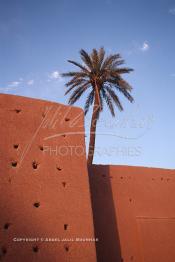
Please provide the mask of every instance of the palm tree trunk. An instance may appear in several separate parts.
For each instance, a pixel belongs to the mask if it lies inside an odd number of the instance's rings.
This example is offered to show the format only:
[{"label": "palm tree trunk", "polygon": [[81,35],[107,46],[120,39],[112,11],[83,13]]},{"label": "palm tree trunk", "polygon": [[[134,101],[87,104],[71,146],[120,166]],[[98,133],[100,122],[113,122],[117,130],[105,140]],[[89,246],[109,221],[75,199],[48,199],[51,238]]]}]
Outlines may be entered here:
[{"label": "palm tree trunk", "polygon": [[91,121],[90,134],[89,150],[88,155],[88,165],[92,165],[94,155],[95,145],[96,128],[97,122],[97,118],[99,111],[99,106],[100,108],[98,94],[99,93],[95,92],[95,98],[93,108],[93,112]]}]

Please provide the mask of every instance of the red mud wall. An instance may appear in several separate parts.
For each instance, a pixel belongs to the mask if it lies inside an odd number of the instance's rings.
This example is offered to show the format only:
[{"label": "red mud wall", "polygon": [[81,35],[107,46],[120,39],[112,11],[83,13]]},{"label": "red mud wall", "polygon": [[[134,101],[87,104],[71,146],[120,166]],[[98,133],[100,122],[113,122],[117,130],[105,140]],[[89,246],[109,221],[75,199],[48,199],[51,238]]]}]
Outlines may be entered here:
[{"label": "red mud wall", "polygon": [[[96,262],[95,243],[91,241],[81,242],[77,238],[94,238],[93,224],[85,152],[81,149],[84,148],[84,138],[83,115],[82,110],[50,102],[26,98],[7,95],[0,95],[0,121],[1,125],[0,132],[0,260],[12,262],[27,261],[45,261],[50,262],[65,261],[78,262],[76,261],[89,262]],[[54,242],[48,242],[49,238],[56,238]],[[65,239],[75,241],[62,241]],[[19,238],[25,238],[22,242]]]},{"label": "red mud wall", "polygon": [[103,262],[109,261],[112,262],[121,261],[128,262],[132,261],[141,262],[175,262],[175,170],[170,170],[149,168],[120,166],[107,166],[93,165],[89,171],[93,210],[94,215],[95,233],[99,238],[99,242],[97,242],[97,255],[98,261]]},{"label": "red mud wall", "polygon": [[[89,170],[89,181],[86,166],[84,135],[84,117],[81,109],[44,101],[8,95],[0,95],[0,121],[1,125],[0,132],[0,261],[15,262],[26,261],[69,262],[95,262],[96,258],[93,223],[95,230],[95,235],[99,240],[96,244],[97,262],[128,262],[132,261],[141,262],[175,262],[175,170],[169,170],[137,167],[117,166],[105,166],[93,165]],[[89,189],[90,180],[91,195]],[[93,211],[92,217],[91,200]]]}]

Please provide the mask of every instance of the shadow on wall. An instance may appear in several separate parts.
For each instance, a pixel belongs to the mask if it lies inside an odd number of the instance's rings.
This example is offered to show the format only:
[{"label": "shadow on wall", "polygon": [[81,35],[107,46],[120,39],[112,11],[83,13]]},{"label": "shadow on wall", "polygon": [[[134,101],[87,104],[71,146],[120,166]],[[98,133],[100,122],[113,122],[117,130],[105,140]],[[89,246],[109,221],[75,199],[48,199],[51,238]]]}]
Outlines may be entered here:
[{"label": "shadow on wall", "polygon": [[98,168],[100,175],[95,173],[95,166],[88,166],[90,186],[92,206],[93,212],[94,226],[95,236],[100,241],[96,242],[97,260],[99,262],[104,262],[108,261],[113,262],[122,261],[118,229],[114,204],[111,186],[109,170],[109,166],[98,166]]}]

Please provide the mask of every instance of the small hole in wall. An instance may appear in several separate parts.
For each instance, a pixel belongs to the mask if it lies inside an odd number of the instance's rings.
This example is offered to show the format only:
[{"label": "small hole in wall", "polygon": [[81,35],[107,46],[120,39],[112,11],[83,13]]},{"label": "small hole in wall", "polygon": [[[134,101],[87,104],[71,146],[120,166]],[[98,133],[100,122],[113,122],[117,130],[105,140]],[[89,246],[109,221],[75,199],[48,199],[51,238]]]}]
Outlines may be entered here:
[{"label": "small hole in wall", "polygon": [[161,177],[161,182],[163,179],[163,177]]},{"label": "small hole in wall", "polygon": [[20,144],[15,144],[13,145],[14,149],[18,149],[19,145]]},{"label": "small hole in wall", "polygon": [[122,175],[120,178],[121,179],[123,179]]},{"label": "small hole in wall", "polygon": [[42,152],[44,149],[45,148],[41,145],[40,144],[39,148]]},{"label": "small hole in wall", "polygon": [[40,206],[40,202],[35,202],[33,205],[34,207],[39,208]]},{"label": "small hole in wall", "polygon": [[16,113],[20,113],[21,111],[21,109],[15,109],[15,110]]},{"label": "small hole in wall", "polygon": [[129,201],[132,202],[132,200],[133,199],[129,198]]},{"label": "small hole in wall", "polygon": [[17,167],[17,161],[12,161],[11,163],[12,167]]},{"label": "small hole in wall", "polygon": [[42,117],[45,118],[46,114],[44,113],[42,113]]},{"label": "small hole in wall", "polygon": [[35,161],[33,161],[32,165],[33,169],[37,169],[39,164]]},{"label": "small hole in wall", "polygon": [[65,133],[64,135],[63,133],[62,137],[66,137]]},{"label": "small hole in wall", "polygon": [[62,182],[63,187],[67,186],[66,185],[66,182]]},{"label": "small hole in wall", "polygon": [[63,169],[61,167],[57,167],[57,170],[60,171]]},{"label": "small hole in wall", "polygon": [[67,122],[70,121],[70,118],[65,118],[66,123]]},{"label": "small hole in wall", "polygon": [[7,230],[10,226],[12,224],[8,223],[5,223],[4,225],[4,229]]},{"label": "small hole in wall", "polygon": [[67,253],[69,250],[69,246],[67,245],[65,245],[64,248]]},{"label": "small hole in wall", "polygon": [[33,246],[33,252],[37,253],[39,251],[39,247],[37,246]]},{"label": "small hole in wall", "polygon": [[171,180],[169,179],[171,178],[167,178],[167,181]]},{"label": "small hole in wall", "polygon": [[64,224],[64,230],[67,230],[68,228],[68,224]]},{"label": "small hole in wall", "polygon": [[7,251],[6,247],[1,247],[2,254],[4,255],[8,252]]}]

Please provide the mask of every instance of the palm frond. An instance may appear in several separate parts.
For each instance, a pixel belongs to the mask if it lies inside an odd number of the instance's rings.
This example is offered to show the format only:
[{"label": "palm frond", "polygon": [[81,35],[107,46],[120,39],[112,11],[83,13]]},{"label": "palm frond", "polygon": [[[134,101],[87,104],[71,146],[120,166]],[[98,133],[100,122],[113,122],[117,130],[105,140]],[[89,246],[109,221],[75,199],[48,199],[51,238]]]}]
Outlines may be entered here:
[{"label": "palm frond", "polygon": [[66,95],[75,88],[79,88],[78,87],[83,85],[81,84],[84,84],[88,82],[89,81],[87,81],[83,79],[85,81],[82,81],[78,82],[80,83],[76,82],[69,87],[69,89],[65,92],[65,96]]},{"label": "palm frond", "polygon": [[80,52],[81,58],[87,67],[91,70],[93,69],[93,67],[91,59],[87,52],[85,50],[81,49]]},{"label": "palm frond", "polygon": [[85,116],[89,110],[90,106],[93,104],[94,98],[94,91],[92,88],[92,90],[89,94],[86,100],[84,109],[85,113]]},{"label": "palm frond", "polygon": [[97,113],[97,121],[99,119],[100,113],[102,110],[103,112],[103,97],[101,92],[99,93],[100,99],[100,108],[101,110],[98,110]]},{"label": "palm frond", "polygon": [[132,87],[129,83],[122,78],[121,77],[118,81],[118,86],[125,90],[130,92],[130,90],[131,92],[133,88]]},{"label": "palm frond", "polygon": [[98,53],[96,49],[93,49],[92,53],[91,54],[91,58],[93,66],[93,68],[95,71],[98,67],[99,60],[98,55]]},{"label": "palm frond", "polygon": [[117,60],[113,61],[111,68],[111,69],[115,69],[114,70],[119,66],[125,64],[125,60],[123,59],[115,59]]},{"label": "palm frond", "polygon": [[131,103],[134,102],[134,99],[126,89],[121,87],[122,86],[114,86],[128,99]]},{"label": "palm frond", "polygon": [[132,90],[132,86],[118,75],[119,76],[111,77],[107,78],[106,81],[107,82],[117,87],[121,87],[126,90],[129,91],[130,91]]},{"label": "palm frond", "polygon": [[99,68],[101,68],[101,66],[103,62],[105,54],[105,51],[103,47],[101,47],[98,52]]},{"label": "palm frond", "polygon": [[77,62],[70,60],[68,60],[68,62],[73,64],[83,70],[83,72],[89,73],[88,69],[84,66]]},{"label": "palm frond", "polygon": [[101,106],[101,111],[103,111],[103,97],[101,92],[99,93]]},{"label": "palm frond", "polygon": [[68,87],[76,84],[77,85],[78,85],[88,80],[84,79],[86,78],[77,77],[73,77],[71,80],[66,83],[67,88]]},{"label": "palm frond", "polygon": [[115,92],[110,88],[112,87],[106,86],[105,87],[106,89],[109,94],[116,105],[120,111],[123,111],[123,107],[118,97]]},{"label": "palm frond", "polygon": [[62,73],[61,76],[64,77],[87,77],[88,75],[88,74],[84,72],[73,71],[66,73]]},{"label": "palm frond", "polygon": [[110,97],[108,93],[106,92],[104,88],[100,91],[102,91],[102,95],[105,100],[108,107],[113,117],[115,116],[114,108]]},{"label": "palm frond", "polygon": [[88,82],[83,85],[77,88],[71,95],[68,102],[70,105],[74,104],[81,96],[86,90],[89,86],[90,84],[90,82]]},{"label": "palm frond", "polygon": [[117,74],[122,74],[129,73],[134,71],[134,69],[125,67],[126,68],[119,68],[115,69],[114,73],[115,72]]},{"label": "palm frond", "polygon": [[106,70],[104,69],[111,67],[109,66],[113,66],[112,65],[116,60],[121,58],[120,54],[116,54],[112,55],[109,55],[104,61],[102,66],[102,70]]},{"label": "palm frond", "polygon": [[114,68],[113,70],[113,68],[109,70],[108,71],[109,74],[107,74],[111,76],[109,77],[116,78],[116,80],[121,78],[121,76],[120,75],[128,73],[126,74],[128,74],[133,71],[135,71],[131,68],[116,68],[118,67]]}]

